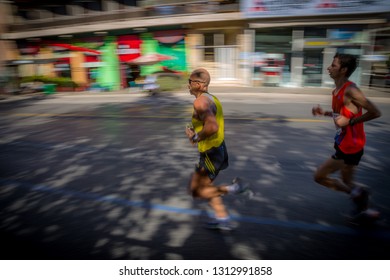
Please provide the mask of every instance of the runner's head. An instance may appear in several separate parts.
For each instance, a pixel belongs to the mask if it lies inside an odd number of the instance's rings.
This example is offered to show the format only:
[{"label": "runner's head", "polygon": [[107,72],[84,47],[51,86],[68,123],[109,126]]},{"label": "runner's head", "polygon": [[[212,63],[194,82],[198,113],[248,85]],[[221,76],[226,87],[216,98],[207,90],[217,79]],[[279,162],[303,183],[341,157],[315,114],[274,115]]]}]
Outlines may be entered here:
[{"label": "runner's head", "polygon": [[347,70],[345,74],[347,78],[351,76],[352,73],[356,70],[357,66],[357,60],[356,56],[350,54],[346,54],[336,53],[337,54],[333,57],[338,59],[340,64],[340,69],[344,68],[348,69]]},{"label": "runner's head", "polygon": [[210,75],[208,71],[206,69],[202,68],[197,68],[199,69],[196,69],[191,73],[189,81],[189,87],[190,89],[194,87],[198,89],[199,91],[203,92],[207,92],[208,90],[208,86],[210,82]]}]

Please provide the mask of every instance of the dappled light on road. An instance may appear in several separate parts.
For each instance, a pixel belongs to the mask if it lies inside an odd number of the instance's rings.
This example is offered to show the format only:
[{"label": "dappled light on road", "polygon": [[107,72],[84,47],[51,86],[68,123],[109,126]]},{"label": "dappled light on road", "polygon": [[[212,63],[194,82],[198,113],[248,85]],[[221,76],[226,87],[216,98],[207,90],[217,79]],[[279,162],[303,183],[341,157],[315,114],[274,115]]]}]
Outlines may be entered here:
[{"label": "dappled light on road", "polygon": [[[226,102],[226,142],[229,152],[230,167],[217,178],[216,184],[230,183],[236,175],[252,182],[252,196],[225,196],[224,199],[238,227],[234,233],[224,234],[203,229],[202,224],[206,219],[209,209],[207,204],[191,198],[187,191],[189,177],[198,159],[197,150],[186,139],[184,129],[190,117],[191,105],[186,99],[139,99],[133,102],[69,106],[63,106],[59,112],[49,104],[12,110],[0,122],[2,133],[0,151],[1,162],[0,195],[0,230],[3,244],[7,242],[15,249],[2,253],[1,258],[62,259],[277,259],[360,258],[353,253],[354,241],[359,239],[359,233],[346,226],[340,213],[349,211],[348,198],[317,185],[312,178],[316,166],[330,155],[333,129],[329,121],[307,122],[300,116],[290,116],[286,110],[277,110],[259,102],[256,107]],[[389,135],[384,123],[378,122],[377,126],[367,126],[369,141],[361,173],[356,174],[367,184],[376,190],[375,201],[387,216],[390,193],[380,183],[389,180],[387,149],[384,139]],[[389,236],[386,230],[383,237],[363,244],[367,254],[363,258],[378,256],[383,241]],[[314,250],[318,247],[330,246],[329,251]]]}]

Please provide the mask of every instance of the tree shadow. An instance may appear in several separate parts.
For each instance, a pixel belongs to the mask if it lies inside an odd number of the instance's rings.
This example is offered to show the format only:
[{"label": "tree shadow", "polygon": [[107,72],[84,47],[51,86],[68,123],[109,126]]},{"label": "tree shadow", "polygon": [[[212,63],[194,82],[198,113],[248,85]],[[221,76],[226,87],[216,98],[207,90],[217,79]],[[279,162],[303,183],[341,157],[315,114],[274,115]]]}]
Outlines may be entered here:
[{"label": "tree shadow", "polygon": [[[222,172],[216,183],[226,183],[238,175],[252,182],[255,197],[225,196],[226,205],[239,226],[237,230],[228,234],[203,229],[202,224],[209,210],[205,203],[193,200],[187,193],[188,180],[198,158],[197,150],[189,144],[184,134],[185,123],[189,120],[190,105],[181,100],[147,98],[126,104],[99,104],[91,111],[75,110],[70,114],[51,116],[31,125],[28,131],[12,126],[16,138],[7,138],[0,146],[1,187],[0,192],[0,222],[1,243],[6,249],[0,253],[0,259],[331,259],[335,258],[358,259],[390,257],[384,248],[384,239],[357,231],[352,234],[341,234],[335,230],[328,232],[302,227],[301,224],[344,227],[344,221],[340,213],[350,209],[346,197],[316,185],[311,178],[315,168],[332,153],[332,125],[328,123],[308,123],[290,122],[286,116],[256,114],[261,119],[273,118],[270,120],[237,120],[231,118],[226,121],[226,140],[230,158],[229,170]],[[370,128],[366,160],[357,178],[376,189],[375,199],[384,210],[384,215],[388,216],[389,191],[381,183],[389,181],[387,146],[382,140],[388,138],[389,133],[384,124]],[[357,253],[355,247],[357,241],[365,254]]]}]

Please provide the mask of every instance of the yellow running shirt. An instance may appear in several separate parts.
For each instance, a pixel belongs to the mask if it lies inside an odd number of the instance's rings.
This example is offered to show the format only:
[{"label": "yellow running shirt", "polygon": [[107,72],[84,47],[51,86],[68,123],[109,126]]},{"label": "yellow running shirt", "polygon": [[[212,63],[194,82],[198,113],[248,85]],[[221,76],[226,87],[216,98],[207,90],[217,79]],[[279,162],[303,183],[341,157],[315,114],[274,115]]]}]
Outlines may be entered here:
[{"label": "yellow running shirt", "polygon": [[[209,137],[199,142],[198,143],[198,148],[199,152],[204,152],[214,147],[219,147],[222,143],[224,140],[224,124],[223,111],[222,106],[218,98],[208,93],[203,93],[206,97],[210,98],[215,105],[216,107],[216,120],[219,127],[218,131],[216,133]],[[203,122],[195,118],[193,113],[192,122],[195,132],[199,133],[203,128]]]}]

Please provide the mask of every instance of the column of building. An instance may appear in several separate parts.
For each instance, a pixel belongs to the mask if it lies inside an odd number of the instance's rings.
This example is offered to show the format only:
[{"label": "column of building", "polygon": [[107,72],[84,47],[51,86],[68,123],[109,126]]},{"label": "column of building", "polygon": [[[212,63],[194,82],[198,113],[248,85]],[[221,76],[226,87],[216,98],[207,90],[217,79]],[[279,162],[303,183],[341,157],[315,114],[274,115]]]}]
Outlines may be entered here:
[{"label": "column of building", "polygon": [[304,45],[304,30],[298,29],[297,30],[293,30],[292,35],[292,46],[291,69],[291,83],[293,86],[300,87],[303,85],[303,65],[304,59],[303,55]]},{"label": "column of building", "polygon": [[[14,42],[9,40],[0,40],[0,73],[2,73],[0,76],[0,94],[5,93],[6,89],[6,85],[12,77],[10,77],[14,74],[7,72],[7,61],[13,60],[17,59],[18,55],[17,48]],[[11,9],[10,4],[5,1],[0,1],[0,34],[5,33],[7,28],[8,22],[12,18],[9,16],[11,13]]]}]

